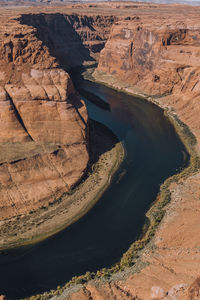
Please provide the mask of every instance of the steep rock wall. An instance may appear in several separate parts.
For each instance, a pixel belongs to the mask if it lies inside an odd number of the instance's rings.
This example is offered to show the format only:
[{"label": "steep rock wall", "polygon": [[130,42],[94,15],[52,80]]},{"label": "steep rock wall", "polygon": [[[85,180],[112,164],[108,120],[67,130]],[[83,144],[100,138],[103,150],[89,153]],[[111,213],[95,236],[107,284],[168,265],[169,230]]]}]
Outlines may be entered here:
[{"label": "steep rock wall", "polygon": [[49,48],[52,55],[57,57],[63,67],[68,68],[74,66],[80,66],[85,61],[92,61],[98,57],[100,50],[104,47],[109,35],[111,26],[117,18],[116,16],[109,16],[93,15],[91,16],[75,14],[70,15],[57,13],[57,14],[25,14],[20,17],[20,22],[34,27],[37,31],[38,38]]},{"label": "steep rock wall", "polygon": [[[130,14],[122,20],[118,20],[113,26],[108,40],[104,48],[101,52],[98,67],[100,79],[104,78],[107,83],[128,91],[155,96],[156,101],[160,106],[168,109],[190,127],[197,139],[196,151],[200,152],[200,107],[199,103],[200,90],[199,83],[200,67],[199,63],[200,45],[200,25],[198,17],[200,8],[194,8],[175,6],[144,5],[142,10],[138,4],[133,10],[130,3]],[[200,261],[199,242],[199,216],[200,206],[199,202],[200,188],[200,174],[197,169],[195,174],[174,184],[170,187],[171,195],[171,201],[166,208],[166,214],[159,227],[151,244],[142,252],[140,261],[132,269],[128,269],[126,273],[118,274],[108,282],[104,282],[96,280],[84,285],[78,292],[68,295],[66,290],[66,299],[72,300],[81,299],[141,299],[190,300],[199,299],[200,292],[199,283],[199,265]],[[64,294],[57,299],[63,299]],[[119,7],[123,10],[123,4]],[[142,268],[139,272],[137,267]]]},{"label": "steep rock wall", "polygon": [[1,67],[0,76],[0,192],[0,219],[11,217],[44,206],[60,197],[63,193],[69,191],[71,187],[77,183],[83,175],[87,165],[88,159],[87,142],[88,120],[87,111],[84,103],[74,89],[70,76],[60,68],[58,60],[50,54],[48,47],[42,41],[38,39],[36,29],[26,25],[21,25],[17,19],[11,19],[1,25],[0,58]]},{"label": "steep rock wall", "polygon": [[169,25],[165,24],[159,19],[150,23],[147,19],[138,16],[121,21],[115,23],[111,31],[109,39],[101,53],[98,69],[102,71],[110,73],[116,76],[123,76],[124,80],[132,84],[136,84],[145,92],[149,94],[164,94],[172,92],[176,85],[180,85],[186,76],[185,69],[196,66],[198,60],[200,41],[200,33],[199,28],[192,28],[182,22],[173,22]]},{"label": "steep rock wall", "polygon": [[[200,127],[199,122],[200,108],[199,104],[200,84],[199,80],[200,68],[199,60],[200,46],[200,26],[196,19],[189,18],[185,19],[178,16],[176,21],[172,20],[169,25],[166,15],[163,19],[158,16],[153,20],[144,16],[135,16],[126,20],[122,20],[115,23],[112,28],[109,39],[100,54],[98,70],[114,76],[119,82],[124,82],[127,87],[136,87],[136,90],[144,94],[158,96],[173,95],[170,97],[159,100],[163,104],[170,105],[177,110],[181,119],[191,127],[199,140],[199,135]],[[193,115],[190,114],[193,110]]]},{"label": "steep rock wall", "polygon": [[[92,42],[97,32],[87,25],[79,27],[82,21],[73,22],[62,44],[62,35],[68,31],[58,33],[64,26],[51,27],[53,16],[34,17],[30,14],[1,22],[2,31],[1,42],[2,53],[0,78],[1,82],[1,129],[1,173],[1,210],[5,216],[27,212],[54,199],[66,189],[66,183],[73,184],[82,173],[88,157],[85,148],[85,137],[82,143],[62,144],[62,134],[59,138],[60,142],[55,142],[54,126],[48,135],[50,129],[45,122],[60,115],[51,106],[63,105],[62,96],[57,92],[59,83],[52,84],[53,79],[50,70],[62,73],[58,77],[65,77],[64,87],[70,90],[70,80],[65,72],[59,68],[59,62],[64,62],[68,66],[81,63],[88,55],[93,56],[92,47],[101,48],[102,40]],[[100,6],[116,15],[125,14],[124,20],[118,18],[118,23],[113,26],[109,40],[101,53],[99,69],[116,77],[119,82],[123,79],[128,88],[136,86],[140,91],[155,95],[171,94],[168,96],[157,99],[161,105],[174,108],[181,119],[189,125],[200,142],[199,107],[199,17],[200,9],[184,7],[135,4],[127,3],[125,11],[122,3],[104,3]],[[187,292],[187,288],[199,275],[199,264],[200,260],[199,249],[199,173],[175,186],[172,192],[172,201],[167,210],[167,214],[155,238],[155,244],[144,252],[142,259],[145,263],[143,270],[124,279],[107,283],[93,282],[84,285],[80,291],[70,296],[63,294],[57,299],[157,299],[194,299],[199,292],[199,285],[197,281]],[[84,105],[73,91],[64,102],[76,116],[77,122],[72,123],[76,130],[79,141],[80,126],[84,136],[86,135],[85,122],[87,117]],[[52,108],[51,113],[46,110],[36,109],[34,114],[27,115],[36,103],[44,103]],[[26,115],[20,105],[21,98],[27,101]],[[84,50],[80,56],[75,45],[84,45]],[[70,41],[68,37],[73,33],[81,38]],[[43,91],[47,96],[36,96],[39,89]],[[67,8],[61,20],[69,14]],[[94,4],[91,9],[98,11],[98,7]],[[43,77],[48,79],[46,83],[41,82]],[[52,116],[44,121],[48,113]],[[101,37],[104,44],[107,37]],[[43,125],[41,130],[39,125],[41,120]],[[60,46],[59,51],[52,51]],[[35,131],[35,120],[38,125]],[[70,52],[64,56],[65,50]],[[12,140],[12,147],[8,145]],[[71,169],[72,164],[77,167]],[[65,134],[64,141],[68,139]],[[54,36],[52,41],[49,36]],[[33,136],[38,141],[33,141]],[[52,15],[56,8],[51,11]]]}]

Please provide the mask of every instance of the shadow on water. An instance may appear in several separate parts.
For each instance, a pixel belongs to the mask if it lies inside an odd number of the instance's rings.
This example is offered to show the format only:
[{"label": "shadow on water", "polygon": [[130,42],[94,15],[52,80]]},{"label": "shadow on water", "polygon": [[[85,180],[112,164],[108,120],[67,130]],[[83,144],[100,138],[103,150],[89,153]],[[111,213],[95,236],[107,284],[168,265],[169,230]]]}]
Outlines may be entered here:
[{"label": "shadow on water", "polygon": [[145,218],[144,214],[155,199],[160,185],[166,178],[175,173],[187,164],[188,156],[185,157],[186,150],[175,132],[173,127],[164,116],[162,110],[148,102],[113,90],[102,85],[92,83],[85,81],[83,85],[84,89],[95,94],[109,103],[111,112],[103,109],[86,100],[90,117],[110,128],[119,138],[123,142],[126,152],[126,157],[113,179],[111,184],[94,208],[84,217],[76,223],[48,240],[34,246],[13,250],[0,255],[0,292],[14,298],[25,296],[55,288],[57,286],[65,283],[75,275],[80,275],[88,271],[95,271],[100,268],[109,266],[116,262],[140,233]]},{"label": "shadow on water", "polygon": [[[117,137],[113,134],[114,133],[102,124],[93,120],[89,119],[89,129],[90,127],[89,133],[90,145],[89,149],[90,155],[90,160],[89,164],[92,165],[96,163],[101,155],[109,151],[114,148],[119,141]],[[105,140],[104,137],[106,134],[107,138]]]}]

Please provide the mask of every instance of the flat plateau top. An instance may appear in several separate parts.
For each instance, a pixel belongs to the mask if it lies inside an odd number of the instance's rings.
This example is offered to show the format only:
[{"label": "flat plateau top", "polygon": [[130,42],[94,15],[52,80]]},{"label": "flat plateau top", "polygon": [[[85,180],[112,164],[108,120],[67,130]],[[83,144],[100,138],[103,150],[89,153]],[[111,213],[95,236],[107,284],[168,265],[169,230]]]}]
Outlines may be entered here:
[{"label": "flat plateau top", "polygon": [[12,15],[26,13],[65,13],[70,14],[72,13],[92,15],[95,14],[111,15],[111,14],[119,16],[133,16],[134,14],[145,15],[145,16],[154,15],[157,17],[165,15],[175,16],[179,16],[184,19],[185,15],[194,15],[198,16],[200,11],[200,6],[190,6],[178,4],[164,4],[148,3],[126,2],[114,2],[82,3],[73,4],[71,3],[59,4],[57,3],[49,5],[39,4],[37,5],[18,3],[13,2],[11,5],[0,4],[0,14]]}]

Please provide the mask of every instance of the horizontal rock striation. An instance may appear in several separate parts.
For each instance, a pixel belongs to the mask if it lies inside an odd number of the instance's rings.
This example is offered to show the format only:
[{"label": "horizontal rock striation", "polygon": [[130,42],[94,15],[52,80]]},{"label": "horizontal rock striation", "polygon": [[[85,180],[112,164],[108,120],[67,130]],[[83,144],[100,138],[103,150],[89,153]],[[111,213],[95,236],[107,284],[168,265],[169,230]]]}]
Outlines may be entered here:
[{"label": "horizontal rock striation", "polygon": [[[47,204],[60,196],[64,192],[69,190],[81,177],[86,167],[88,159],[87,145],[87,114],[85,106],[75,91],[66,70],[71,66],[75,66],[98,57],[101,49],[98,70],[108,75],[107,84],[112,76],[115,80],[115,87],[125,87],[127,91],[156,96],[156,101],[160,106],[168,108],[176,113],[180,119],[188,125],[197,138],[197,152],[200,148],[200,107],[199,103],[200,87],[199,83],[200,27],[199,16],[200,8],[177,5],[165,5],[137,3],[109,3],[92,3],[43,8],[23,8],[17,12],[15,17],[10,18],[10,10],[1,12],[0,57],[1,66],[0,77],[0,219],[27,212]],[[140,271],[132,274],[132,270],[128,270],[127,277],[118,273],[112,282],[91,282],[85,285],[76,293],[69,294],[68,289],[55,299],[85,300],[90,299],[100,300],[107,299],[166,299],[190,300],[199,298],[199,266],[200,262],[199,245],[200,178],[198,172],[171,187],[172,201],[166,208],[167,213],[164,218],[152,244],[142,253]]]},{"label": "horizontal rock striation", "polygon": [[64,193],[69,191],[80,179],[84,173],[88,162],[88,152],[87,148],[88,138],[88,117],[85,105],[75,90],[69,74],[59,67],[59,63],[56,58],[51,55],[46,45],[37,37],[36,29],[20,24],[18,20],[12,19],[2,26],[0,48],[0,60],[1,64],[0,81],[0,197],[0,219],[6,218],[26,213],[39,207],[47,205],[57,199]]},{"label": "horizontal rock striation", "polygon": [[135,87],[135,91],[148,95],[159,96],[174,95],[162,100],[162,104],[170,105],[177,109],[182,120],[188,124],[192,128],[198,139],[199,139],[200,126],[199,122],[200,108],[199,104],[200,86],[199,78],[200,70],[199,60],[200,42],[200,25],[195,18],[189,17],[190,15],[182,17],[178,14],[174,16],[169,24],[167,15],[149,16],[137,15],[132,17],[128,17],[115,23],[112,28],[109,39],[106,44],[105,48],[101,51],[99,61],[98,70],[111,75],[116,78],[120,82],[124,82],[127,87]]},{"label": "horizontal rock striation", "polygon": [[175,86],[180,85],[184,80],[188,72],[188,68],[196,67],[200,42],[199,29],[197,25],[195,27],[187,23],[175,21],[170,22],[170,25],[165,21],[161,19],[151,20],[144,17],[135,16],[126,20],[116,22],[112,28],[109,39],[101,53],[98,69],[105,72],[118,76],[123,76],[125,81],[135,84],[148,94],[160,95],[172,92]]},{"label": "horizontal rock striation", "polygon": [[[97,76],[108,84],[113,84],[117,88],[122,88],[129,92],[151,95],[161,107],[166,108],[187,125],[195,135],[197,140],[196,148],[198,153],[200,149],[200,107],[199,103],[200,91],[199,80],[200,26],[198,15],[200,11],[199,7],[193,8],[178,6],[161,6],[154,4],[124,4],[119,3],[113,4],[113,12],[118,7],[124,18],[118,19],[112,26],[109,38],[100,54]],[[133,269],[123,273],[115,275],[111,280],[105,283],[101,281],[91,281],[77,292],[70,295],[65,291],[58,299],[80,300],[93,299],[97,300],[104,299],[141,299],[190,300],[199,299],[200,290],[199,285],[199,265],[200,261],[199,242],[199,216],[200,174],[196,167],[196,173],[170,186],[171,196],[171,201],[166,208],[166,214],[158,229],[152,242],[142,253],[140,259]]]}]

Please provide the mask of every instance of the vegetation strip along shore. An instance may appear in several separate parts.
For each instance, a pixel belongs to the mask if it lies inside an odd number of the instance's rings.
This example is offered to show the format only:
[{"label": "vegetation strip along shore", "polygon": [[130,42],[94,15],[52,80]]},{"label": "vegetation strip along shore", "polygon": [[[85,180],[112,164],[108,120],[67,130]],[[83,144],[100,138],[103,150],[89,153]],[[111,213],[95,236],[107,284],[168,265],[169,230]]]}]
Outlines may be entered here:
[{"label": "vegetation strip along shore", "polygon": [[[41,207],[39,210],[33,211],[27,216],[17,217],[6,221],[2,227],[4,230],[4,241],[6,242],[0,244],[0,250],[6,250],[12,248],[17,248],[22,246],[39,242],[49,237],[66,228],[77,221],[87,213],[95,204],[100,198],[109,185],[112,177],[120,165],[124,158],[124,149],[122,145],[111,131],[103,125],[90,119],[90,160],[87,171],[80,184],[73,188],[72,190],[53,202],[50,202],[47,207]],[[10,228],[14,228],[11,233]]]},{"label": "vegetation strip along shore", "polygon": [[[44,299],[49,299],[53,296],[60,295],[65,291],[69,290],[69,295],[71,286],[77,286],[77,289],[82,287],[80,285],[96,279],[112,280],[112,275],[125,270],[137,264],[140,260],[140,253],[153,238],[160,223],[164,216],[166,211],[165,206],[171,201],[171,194],[170,187],[172,183],[177,183],[179,180],[187,178],[193,174],[197,173],[200,168],[200,158],[196,150],[196,145],[197,143],[196,138],[188,126],[182,122],[174,112],[169,109],[164,109],[164,113],[174,127],[179,137],[183,143],[190,156],[189,165],[178,173],[166,179],[160,187],[160,191],[157,196],[154,202],[146,214],[146,224],[144,224],[143,231],[140,238],[134,242],[124,254],[119,262],[114,265],[110,268],[104,268],[96,272],[87,272],[81,276],[76,276],[64,286],[62,287],[58,286],[57,290],[55,290],[39,295],[34,296],[25,299],[35,300]],[[111,77],[110,75],[103,77],[99,72],[95,72],[95,76],[91,78],[91,69],[89,75],[86,70],[84,77],[87,79],[95,82],[100,83],[130,95],[140,97],[157,105],[163,109],[156,100],[152,97],[131,91],[129,87],[124,87],[123,84],[118,86],[114,80],[108,81]],[[139,264],[132,272],[138,272],[143,266]]]}]

